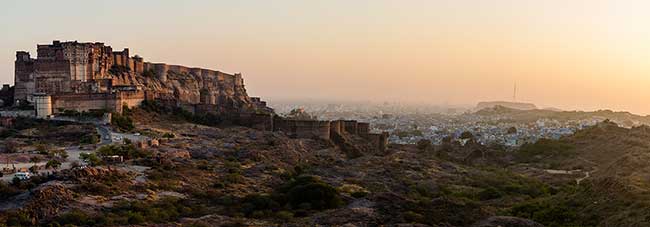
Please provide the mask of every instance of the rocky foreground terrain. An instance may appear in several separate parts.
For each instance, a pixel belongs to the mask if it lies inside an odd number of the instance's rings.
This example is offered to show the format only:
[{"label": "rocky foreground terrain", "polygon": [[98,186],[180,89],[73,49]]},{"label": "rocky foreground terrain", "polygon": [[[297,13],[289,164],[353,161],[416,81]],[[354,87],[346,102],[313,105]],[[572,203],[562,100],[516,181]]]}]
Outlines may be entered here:
[{"label": "rocky foreground terrain", "polygon": [[[328,141],[313,139],[291,139],[281,133],[262,131],[240,127],[216,127],[194,124],[185,117],[136,109],[127,114],[135,123],[134,131],[158,139],[161,145],[141,147],[128,143],[98,149],[97,155],[86,159],[88,166],[56,171],[49,175],[0,184],[0,226],[645,226],[650,225],[650,193],[650,170],[647,166],[650,154],[650,127],[621,128],[610,122],[605,122],[559,140],[545,140],[525,145],[516,151],[508,151],[497,145],[486,147],[471,141],[464,145],[448,142],[436,147],[422,141],[416,145],[392,145],[384,152],[365,149],[363,154],[351,154]],[[123,155],[125,163],[116,163],[101,159],[102,155]],[[358,141],[354,136],[348,135],[348,141]]]}]

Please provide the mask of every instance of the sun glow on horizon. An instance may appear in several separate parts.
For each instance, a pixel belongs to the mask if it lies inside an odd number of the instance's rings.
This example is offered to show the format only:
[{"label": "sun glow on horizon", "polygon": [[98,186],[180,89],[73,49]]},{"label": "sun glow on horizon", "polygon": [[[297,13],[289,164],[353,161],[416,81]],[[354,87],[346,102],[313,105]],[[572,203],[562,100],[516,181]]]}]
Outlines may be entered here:
[{"label": "sun glow on horizon", "polygon": [[493,0],[418,0],[396,1],[381,0],[347,1],[193,1],[107,1],[37,2],[11,1],[1,3],[0,26],[6,32],[0,43],[0,82],[13,83],[13,64],[16,50],[35,51],[35,43],[48,43],[54,40],[102,41],[118,49],[125,47],[149,61],[202,67],[232,72],[242,72],[249,94],[274,99],[302,98],[468,104],[489,100],[511,100],[513,82],[517,82],[519,100],[565,109],[613,109],[645,114],[650,113],[650,106],[644,102],[650,98],[650,17],[650,2],[638,0],[579,0],[575,1]]}]

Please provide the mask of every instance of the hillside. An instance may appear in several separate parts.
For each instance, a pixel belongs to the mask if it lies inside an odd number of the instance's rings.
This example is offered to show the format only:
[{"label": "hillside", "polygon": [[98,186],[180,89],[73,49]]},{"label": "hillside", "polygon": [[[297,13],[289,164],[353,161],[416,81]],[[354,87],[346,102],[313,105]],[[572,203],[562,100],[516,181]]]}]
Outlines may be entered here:
[{"label": "hillside", "polygon": [[[435,146],[424,143],[416,145],[392,145],[384,152],[365,151],[360,155],[352,155],[329,141],[318,139],[292,139],[282,133],[263,131],[241,127],[215,127],[191,123],[185,116],[134,108],[127,113],[134,121],[135,131],[147,136],[161,138],[158,146],[140,147],[127,144],[99,148],[97,152],[123,152],[128,158],[125,163],[111,164],[100,160],[88,167],[62,170],[43,177],[35,177],[26,182],[1,184],[0,221],[10,226],[46,226],[51,223],[84,226],[374,226],[578,226],[641,226],[647,224],[650,215],[637,209],[650,205],[648,194],[650,171],[645,164],[649,154],[650,128],[644,126],[628,129],[606,122],[558,140],[544,140],[523,146],[518,151],[506,151],[500,146],[483,146],[471,140],[466,144],[448,142]],[[352,143],[357,143],[353,135],[343,135]]]}]

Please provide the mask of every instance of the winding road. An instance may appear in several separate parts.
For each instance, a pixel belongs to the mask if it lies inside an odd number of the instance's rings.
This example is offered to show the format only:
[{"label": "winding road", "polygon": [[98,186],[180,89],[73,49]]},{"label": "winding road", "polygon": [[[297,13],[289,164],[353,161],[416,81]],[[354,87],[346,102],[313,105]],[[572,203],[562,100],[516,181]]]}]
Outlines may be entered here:
[{"label": "winding road", "polygon": [[[135,134],[113,132],[107,125],[102,124],[98,122],[91,122],[95,125],[97,132],[100,136],[100,141],[97,145],[98,147],[110,144],[114,144],[121,143],[124,138],[128,139],[132,141],[145,141],[148,137]],[[67,169],[71,168],[71,164],[74,162],[81,162],[80,157],[79,157],[81,153],[91,153],[95,152],[95,149],[85,149],[80,146],[71,146],[63,148],[68,155],[68,157],[65,162],[63,162],[58,170]],[[15,164],[4,165],[0,166],[0,167],[4,167],[11,168],[15,166],[16,169],[25,168],[29,168],[35,164],[33,163],[13,163]],[[1,182],[2,181],[8,182],[14,179],[15,174],[7,174],[0,178]],[[44,165],[48,162],[40,162],[35,165]],[[42,170],[41,173],[47,173],[52,170]]]}]

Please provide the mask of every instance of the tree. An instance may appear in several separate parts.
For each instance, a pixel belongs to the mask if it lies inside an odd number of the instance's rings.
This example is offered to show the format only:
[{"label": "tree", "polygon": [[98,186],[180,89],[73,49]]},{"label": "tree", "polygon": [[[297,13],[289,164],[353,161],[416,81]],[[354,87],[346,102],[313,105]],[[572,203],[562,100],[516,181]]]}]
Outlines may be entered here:
[{"label": "tree", "polygon": [[418,141],[416,145],[419,150],[424,151],[428,149],[432,145],[430,140],[426,139],[422,139]]},{"label": "tree", "polygon": [[30,162],[33,163],[35,164],[33,165],[35,165],[42,160],[41,159],[39,156],[33,156],[31,157],[30,158]]},{"label": "tree", "polygon": [[84,161],[86,163],[92,166],[96,166],[101,164],[101,160],[96,154],[82,153],[80,155],[80,159]]},{"label": "tree", "polygon": [[517,129],[514,127],[510,127],[507,131],[508,134],[513,134],[517,133]]},{"label": "tree", "polygon": [[53,159],[54,160],[49,160],[46,164],[46,168],[58,169],[61,165],[61,162],[57,160]]},{"label": "tree", "polygon": [[49,150],[47,146],[48,145],[42,144],[37,144],[36,147],[36,151],[40,154],[47,155],[49,154]]},{"label": "tree", "polygon": [[466,131],[462,133],[461,132],[460,139],[473,139],[474,137],[474,136],[471,132],[467,131]]}]

